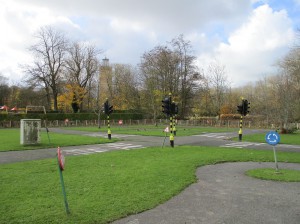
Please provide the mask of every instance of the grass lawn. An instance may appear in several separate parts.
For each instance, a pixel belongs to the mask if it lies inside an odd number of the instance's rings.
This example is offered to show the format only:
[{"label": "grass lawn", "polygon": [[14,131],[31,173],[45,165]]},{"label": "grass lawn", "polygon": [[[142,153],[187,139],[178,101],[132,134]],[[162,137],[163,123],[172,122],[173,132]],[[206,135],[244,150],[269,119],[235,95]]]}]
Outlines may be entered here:
[{"label": "grass lawn", "polygon": [[[289,134],[280,134],[280,143],[278,144],[287,144],[300,145],[300,132],[295,132],[297,133]],[[256,142],[262,143],[266,143],[265,136],[266,135],[268,131],[266,131],[266,133],[255,134],[243,135],[243,141]],[[233,139],[237,141],[238,139],[237,137],[233,138]]]},{"label": "grass lawn", "polygon": [[41,143],[36,145],[25,145],[25,146],[20,144],[20,129],[0,129],[1,142],[0,147],[0,152],[3,151],[28,150],[46,148],[54,148],[58,146],[84,145],[87,144],[98,144],[102,143],[115,142],[115,139],[110,140],[103,138],[99,138],[87,136],[73,135],[60,134],[51,132],[49,132],[50,144],[48,139],[47,132],[41,132]]},{"label": "grass lawn", "polygon": [[[229,148],[225,150],[218,147],[178,146],[174,148],[151,148],[126,151],[116,151],[83,156],[66,157],[64,176],[66,191],[71,213],[68,217],[65,212],[59,177],[57,162],[56,158],[43,160],[0,165],[0,223],[84,223],[105,223],[152,208],[176,195],[189,185],[196,181],[195,172],[196,168],[203,165],[225,162],[244,161],[274,162],[272,151],[237,149]],[[300,163],[300,153],[277,152],[278,161]]]},{"label": "grass lawn", "polygon": [[[113,125],[115,126],[111,126],[112,134],[114,133],[121,134],[131,134],[135,135],[152,136],[163,136],[165,135],[164,130],[167,126],[166,124],[165,126],[161,125],[157,126],[153,125],[139,125],[125,126],[121,126]],[[180,125],[176,126],[176,135],[179,136],[183,136],[198,135],[200,134],[210,132],[208,133],[217,132],[227,132],[236,131],[239,129],[235,128],[228,128],[208,127],[186,126],[178,126]],[[89,126],[91,127],[69,127],[65,129],[76,130],[95,132],[107,132],[107,127],[103,126],[99,129],[100,128],[93,126]]]},{"label": "grass lawn", "polygon": [[277,173],[275,169],[267,168],[259,168],[261,169],[257,169],[249,170],[246,172],[246,174],[253,177],[266,180],[282,181],[289,182],[300,182],[300,171],[296,170],[284,169],[279,169]]}]

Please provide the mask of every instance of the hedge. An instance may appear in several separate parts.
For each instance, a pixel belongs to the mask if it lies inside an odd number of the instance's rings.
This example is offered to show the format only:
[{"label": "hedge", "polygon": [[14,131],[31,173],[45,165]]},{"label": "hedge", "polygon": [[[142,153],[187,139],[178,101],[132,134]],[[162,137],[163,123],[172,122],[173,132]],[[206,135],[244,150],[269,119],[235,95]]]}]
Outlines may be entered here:
[{"label": "hedge", "polygon": [[[64,119],[73,120],[96,120],[98,119],[98,115],[94,113],[52,113],[44,114],[38,113],[18,114],[14,114],[11,113],[7,114],[0,114],[0,121],[18,121],[22,119],[39,119],[52,121],[53,120],[66,120]],[[136,120],[143,119],[143,114],[131,113],[115,113],[111,114],[110,119],[113,119],[120,120],[118,119],[127,120],[131,119]],[[102,113],[100,118],[101,120],[106,119],[106,115]]]}]

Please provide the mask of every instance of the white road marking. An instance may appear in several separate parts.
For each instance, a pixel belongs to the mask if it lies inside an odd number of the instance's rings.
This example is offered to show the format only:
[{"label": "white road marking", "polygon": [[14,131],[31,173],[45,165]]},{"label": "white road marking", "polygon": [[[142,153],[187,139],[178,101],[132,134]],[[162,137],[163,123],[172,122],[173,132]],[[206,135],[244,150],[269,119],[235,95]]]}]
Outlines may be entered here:
[{"label": "white road marking", "polygon": [[[92,133],[88,134],[83,134],[86,136],[98,137],[102,137],[107,138],[108,135],[103,133]],[[112,137],[119,138],[123,138],[135,136],[133,135],[118,134],[114,135],[112,133]]]},{"label": "white road marking", "polygon": [[230,143],[223,145],[219,146],[222,147],[231,147],[238,148],[242,148],[250,146],[255,146],[264,145],[267,143],[259,143],[243,142],[233,142],[235,143]]},{"label": "white road marking", "polygon": [[[94,147],[96,148],[86,148],[65,150],[64,153],[66,153],[68,155],[87,155],[97,153],[106,152],[112,149],[117,149],[128,150],[136,148],[146,148],[142,145],[137,145],[125,143],[110,143],[106,144],[99,144]],[[99,148],[100,147],[102,148]]]},{"label": "white road marking", "polygon": [[224,138],[228,138],[225,136],[221,134],[223,133],[206,133],[208,134],[194,135],[193,136],[202,137],[217,138],[221,138],[219,139]]}]

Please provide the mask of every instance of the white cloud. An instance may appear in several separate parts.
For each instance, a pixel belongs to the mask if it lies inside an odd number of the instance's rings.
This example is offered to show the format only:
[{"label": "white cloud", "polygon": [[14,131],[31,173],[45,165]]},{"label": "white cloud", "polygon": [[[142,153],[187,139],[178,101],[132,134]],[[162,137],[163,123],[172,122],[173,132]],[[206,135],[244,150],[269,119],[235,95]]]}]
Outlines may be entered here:
[{"label": "white cloud", "polygon": [[294,32],[292,28],[291,20],[289,19],[285,10],[278,11],[274,11],[267,5],[263,5],[255,9],[247,22],[229,36],[227,43],[220,43],[212,55],[201,55],[201,59],[206,58],[206,59],[216,57],[221,63],[225,65],[230,80],[233,84],[235,86],[247,83],[247,82],[260,79],[263,75],[267,75],[273,72],[275,69],[274,65],[278,59],[284,55],[294,39]]},{"label": "white cloud", "polygon": [[[199,55],[199,63],[215,58],[225,65],[232,80],[237,84],[241,75],[244,82],[249,76],[254,79],[262,73],[270,71],[275,60],[282,55],[293,36],[292,25],[285,10],[273,11],[268,5],[258,6],[268,0],[212,0],[208,1],[190,0],[183,1],[175,0],[154,0],[150,1],[130,0],[97,0],[54,0],[50,1],[30,0],[0,0],[0,28],[6,34],[0,36],[0,73],[17,79],[22,73],[17,65],[31,62],[31,56],[26,49],[34,43],[33,35],[40,27],[50,24],[65,31],[70,39],[77,41],[91,42],[104,51],[103,56],[110,58],[112,63],[126,63],[137,64],[144,52],[153,49],[156,45],[165,43],[182,34],[190,41],[195,53]],[[252,4],[257,4],[257,8],[252,12]]]},{"label": "white cloud", "polygon": [[41,26],[52,24],[66,24],[66,26],[72,26],[78,28],[71,20],[66,17],[54,15],[49,9],[43,7],[39,7],[27,4],[23,1],[19,3],[15,1],[8,1],[0,0],[1,7],[0,10],[0,28],[2,32],[0,36],[0,53],[1,51],[0,60],[0,73],[15,82],[19,82],[22,75],[22,70],[20,65],[27,64],[32,61],[32,57],[28,51],[29,46],[33,44],[33,35]]},{"label": "white cloud", "polygon": [[[218,20],[223,22],[228,21],[240,21],[242,17],[245,17],[251,8],[251,4],[249,0],[221,0],[212,0],[208,1],[190,0],[183,1],[175,0],[154,0],[150,1],[132,0],[109,0],[111,1],[101,0],[96,1],[92,0],[54,0],[50,1],[30,0],[26,0],[26,3],[41,7],[50,9],[58,14],[70,17],[78,15],[92,19],[99,18],[105,18],[108,20],[113,20],[126,21],[126,24],[131,23],[135,24],[137,23],[142,26],[150,32],[169,32],[173,36],[187,31],[191,29],[204,27],[212,21]],[[21,3],[24,0],[13,0]]]}]

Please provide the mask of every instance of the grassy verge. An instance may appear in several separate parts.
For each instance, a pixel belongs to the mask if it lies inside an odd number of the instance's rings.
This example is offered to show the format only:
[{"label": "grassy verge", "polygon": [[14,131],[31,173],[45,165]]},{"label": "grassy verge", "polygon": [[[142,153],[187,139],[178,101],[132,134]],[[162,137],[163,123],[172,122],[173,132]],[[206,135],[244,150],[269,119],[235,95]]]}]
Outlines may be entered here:
[{"label": "grassy verge", "polygon": [[[163,125],[158,126],[150,125],[133,125],[131,126],[113,126],[111,127],[112,131],[112,133],[123,134],[143,135],[144,136],[163,136],[165,135],[164,130],[167,126],[168,125],[163,126]],[[221,132],[225,132],[236,131],[237,129],[232,128],[228,128],[206,127],[184,126],[176,126],[177,133],[175,134],[178,136],[185,136],[198,135],[204,133]],[[104,127],[99,128],[97,127],[94,126],[90,127],[69,127],[65,129],[76,130],[95,132],[106,132],[108,128]]]},{"label": "grassy verge", "polygon": [[[56,158],[51,159],[10,164],[0,165],[0,223],[104,223],[152,208],[176,195],[189,185],[196,181],[195,170],[198,166],[223,162],[244,161],[263,161],[273,162],[273,155],[271,151],[236,149],[223,149],[216,147],[179,146],[174,148],[151,148],[127,151],[116,151],[86,156],[66,157],[66,169],[64,173],[65,184],[71,213],[68,217],[65,213],[59,178]],[[300,153],[278,152],[278,161],[300,163]]]},{"label": "grassy verge", "polygon": [[[300,145],[300,132],[295,132],[297,133],[289,134],[280,134],[280,143],[278,144],[287,144]],[[267,133],[269,131],[266,131],[266,133],[252,134],[247,135],[243,135],[243,141],[256,142],[262,143],[266,143],[265,136]],[[237,141],[239,139],[236,137],[232,139]]]},{"label": "grassy verge", "polygon": [[61,134],[49,132],[50,144],[48,138],[47,133],[43,132],[41,134],[41,143],[36,145],[20,145],[20,129],[0,129],[1,142],[0,147],[0,152],[3,151],[29,150],[36,149],[47,148],[51,148],[59,146],[85,145],[88,144],[98,144],[111,142],[115,142],[115,139],[110,140],[103,138],[99,138],[87,136]]},{"label": "grassy verge", "polygon": [[279,169],[279,171],[277,173],[274,169],[268,168],[262,168],[258,169],[255,169],[247,171],[246,174],[253,177],[266,180],[282,181],[289,182],[300,182],[300,172],[299,170]]}]

